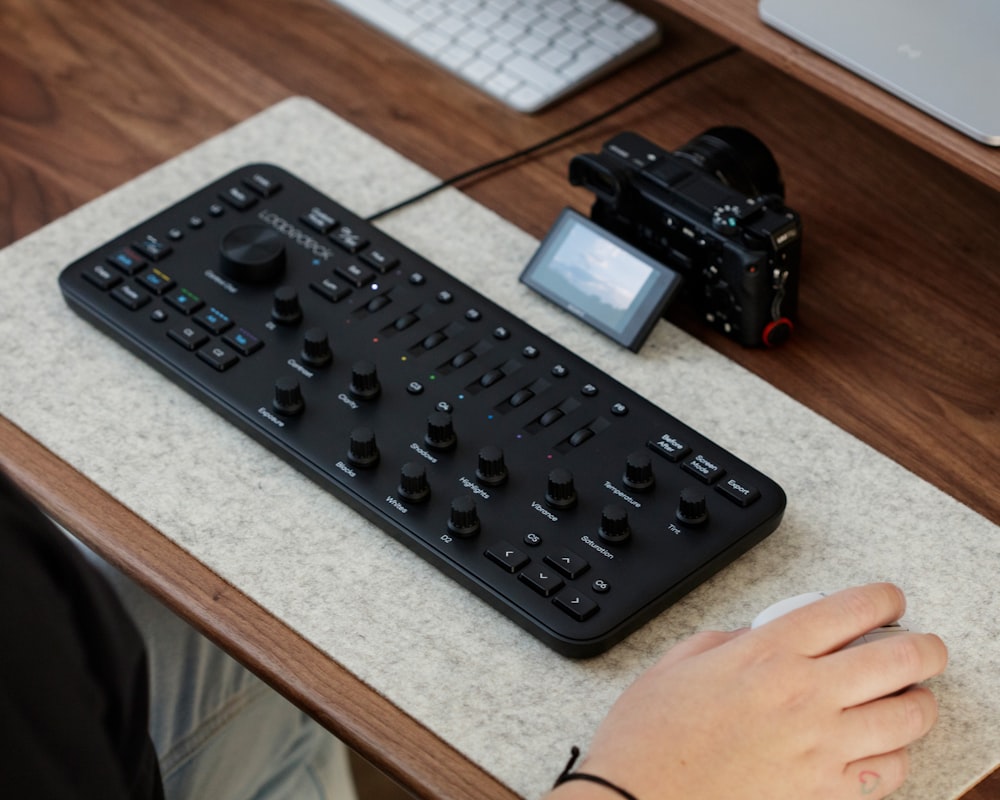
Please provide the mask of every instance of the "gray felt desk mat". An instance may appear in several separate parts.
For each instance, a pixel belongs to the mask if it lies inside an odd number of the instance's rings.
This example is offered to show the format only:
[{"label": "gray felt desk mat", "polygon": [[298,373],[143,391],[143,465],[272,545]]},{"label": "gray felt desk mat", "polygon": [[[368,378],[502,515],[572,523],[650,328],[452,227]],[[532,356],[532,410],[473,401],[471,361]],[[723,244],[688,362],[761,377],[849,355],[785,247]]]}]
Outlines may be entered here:
[{"label": "gray felt desk mat", "polygon": [[914,751],[912,779],[898,797],[919,800],[954,798],[1000,762],[1000,696],[996,681],[1000,650],[996,595],[1000,550],[996,526],[670,324],[660,322],[640,355],[630,354],[537,297],[516,280],[537,242],[456,191],[444,192],[384,220],[384,229],[651,399],[777,480],[790,497],[785,520],[764,542],[610,652],[580,663],[558,656],[337,501],[72,313],[61,298],[55,279],[64,265],[237,165],[272,160],[364,216],[433,183],[433,177],[307,98],[289,99],[58,220],[0,253],[5,288],[0,298],[0,412],[373,687],[521,795],[537,798],[552,782],[573,743],[583,745],[618,693],[672,643],[700,627],[739,628],[772,601],[804,591],[890,578],[907,589],[912,626],[941,633],[952,651],[948,673],[932,682],[941,702],[941,723]]}]

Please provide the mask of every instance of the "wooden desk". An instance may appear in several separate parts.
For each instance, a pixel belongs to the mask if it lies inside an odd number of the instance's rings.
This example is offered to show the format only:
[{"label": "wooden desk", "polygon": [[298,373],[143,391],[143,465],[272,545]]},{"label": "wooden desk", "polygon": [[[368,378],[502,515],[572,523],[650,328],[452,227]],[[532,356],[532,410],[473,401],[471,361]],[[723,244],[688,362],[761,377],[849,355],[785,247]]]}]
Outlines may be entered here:
[{"label": "wooden desk", "polygon": [[[784,170],[789,203],[802,213],[807,227],[800,323],[795,340],[778,352],[746,351],[678,312],[676,322],[767,380],[995,522],[1000,522],[997,406],[1000,402],[997,321],[1000,193],[750,55],[740,54],[657,94],[643,103],[529,162],[466,186],[467,193],[534,235],[542,236],[561,205],[585,208],[591,199],[565,182],[568,158],[629,127],[672,149],[714,123],[745,124],[770,144]],[[528,118],[502,108],[319,0],[283,3],[105,2],[98,12],[63,1],[0,2],[0,173],[6,202],[0,205],[0,245],[8,243],[289,94],[307,94],[442,177],[540,139],[606,107],[669,72],[725,46],[715,35],[665,10],[666,46],[640,63],[543,115]],[[4,420],[0,424],[1,462],[53,515],[186,616],[417,795],[425,797],[511,797],[509,792],[345,672],[332,670],[328,659]],[[1000,786],[996,775],[968,798],[992,797]],[[274,659],[271,642],[287,642],[281,666]]]}]

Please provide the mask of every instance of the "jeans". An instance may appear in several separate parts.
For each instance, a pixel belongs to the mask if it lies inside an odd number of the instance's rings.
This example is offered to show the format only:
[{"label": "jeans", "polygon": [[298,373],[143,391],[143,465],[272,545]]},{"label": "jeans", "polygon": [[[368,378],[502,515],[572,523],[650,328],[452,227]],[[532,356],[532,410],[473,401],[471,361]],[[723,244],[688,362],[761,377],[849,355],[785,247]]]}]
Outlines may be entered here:
[{"label": "jeans", "polygon": [[166,800],[357,800],[345,745],[121,573],[80,544],[87,558],[112,584],[142,634],[148,653],[150,668],[150,731],[159,759]]}]

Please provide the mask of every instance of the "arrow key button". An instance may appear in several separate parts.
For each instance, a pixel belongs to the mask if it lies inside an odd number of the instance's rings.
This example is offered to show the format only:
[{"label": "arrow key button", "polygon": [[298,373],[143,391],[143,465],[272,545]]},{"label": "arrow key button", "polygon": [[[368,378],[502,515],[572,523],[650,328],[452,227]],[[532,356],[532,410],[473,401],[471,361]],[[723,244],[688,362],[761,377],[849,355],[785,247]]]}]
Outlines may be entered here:
[{"label": "arrow key button", "polygon": [[488,558],[500,566],[506,571],[513,574],[528,564],[530,559],[523,553],[505,541],[500,541],[489,547],[485,553]]},{"label": "arrow key button", "polygon": [[568,589],[556,595],[553,600],[555,605],[579,621],[584,621],[597,612],[599,608],[598,604],[590,598],[572,589]]},{"label": "arrow key button", "polygon": [[550,597],[564,585],[562,580],[550,566],[542,566],[529,569],[519,575],[519,580],[526,584],[543,596]]}]

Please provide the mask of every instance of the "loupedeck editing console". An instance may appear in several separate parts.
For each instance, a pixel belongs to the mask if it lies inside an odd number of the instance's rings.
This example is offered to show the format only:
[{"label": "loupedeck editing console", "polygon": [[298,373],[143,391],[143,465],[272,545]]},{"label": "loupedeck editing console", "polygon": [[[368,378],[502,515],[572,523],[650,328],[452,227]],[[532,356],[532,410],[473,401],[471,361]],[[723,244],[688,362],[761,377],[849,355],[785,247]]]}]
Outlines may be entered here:
[{"label": "loupedeck editing console", "polygon": [[785,494],[773,481],[656,406],[289,173],[271,165],[257,164],[237,169],[64,269],[59,284],[71,308],[561,654],[581,658],[603,652],[776,529],[785,508]]}]

